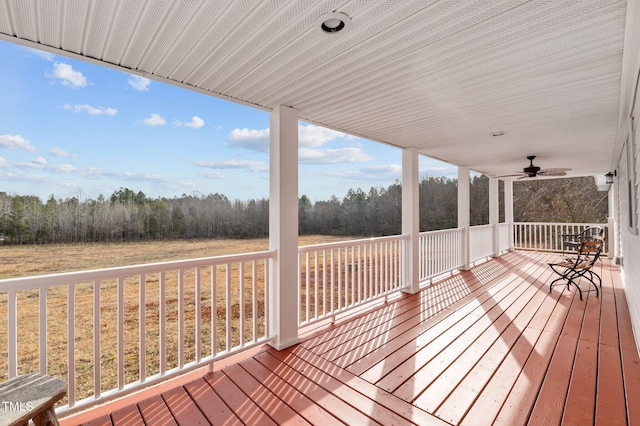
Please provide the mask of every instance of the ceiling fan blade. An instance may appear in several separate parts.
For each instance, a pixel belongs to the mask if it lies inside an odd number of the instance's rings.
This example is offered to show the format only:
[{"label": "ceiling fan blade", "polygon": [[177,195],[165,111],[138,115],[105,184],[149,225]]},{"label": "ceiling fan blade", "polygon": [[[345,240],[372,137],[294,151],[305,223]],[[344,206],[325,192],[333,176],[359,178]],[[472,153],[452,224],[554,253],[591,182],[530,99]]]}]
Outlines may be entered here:
[{"label": "ceiling fan blade", "polygon": [[560,171],[554,170],[552,171],[548,171],[537,173],[541,176],[566,176],[567,173],[563,171]]},{"label": "ceiling fan blade", "polygon": [[568,168],[551,168],[549,169],[543,169],[538,172],[538,174],[546,176],[562,176],[566,175],[566,172],[572,170]]},{"label": "ceiling fan blade", "polygon": [[493,177],[497,178],[516,177],[520,176],[521,177],[525,177],[529,175],[526,173],[519,172],[517,173],[504,175],[494,176]]}]

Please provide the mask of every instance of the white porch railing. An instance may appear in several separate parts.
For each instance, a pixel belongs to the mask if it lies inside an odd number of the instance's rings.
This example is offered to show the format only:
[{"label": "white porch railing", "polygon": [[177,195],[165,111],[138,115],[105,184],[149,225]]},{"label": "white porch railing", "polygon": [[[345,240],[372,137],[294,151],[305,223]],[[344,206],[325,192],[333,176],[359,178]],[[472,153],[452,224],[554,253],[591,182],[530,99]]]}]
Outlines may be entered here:
[{"label": "white porch railing", "polygon": [[499,233],[499,251],[503,252],[511,248],[511,242],[510,231],[512,228],[511,224],[507,223],[501,223],[498,225]]},{"label": "white porch railing", "polygon": [[609,249],[609,234],[607,224],[597,223],[550,223],[528,222],[516,222],[514,225],[514,248],[522,250],[553,251],[558,252],[562,252],[562,234],[576,234],[591,226],[603,226],[605,230],[605,242],[603,254],[607,254]]},{"label": "white porch railing", "polygon": [[462,267],[462,229],[455,228],[444,230],[424,232],[420,233],[419,240],[419,281],[423,282],[458,268]]},{"label": "white porch railing", "polygon": [[[69,390],[66,405],[56,410],[61,414],[87,407],[206,364],[252,346],[268,342],[269,264],[276,255],[274,251],[253,253],[43,276],[0,280],[0,380],[36,370],[68,380]],[[387,296],[404,288],[407,236],[397,235],[386,237],[300,247],[298,251],[298,325],[311,324]],[[463,267],[463,232],[460,228],[419,233],[419,281],[424,284],[436,277]],[[516,249],[561,250],[560,234],[579,232],[590,224],[515,223],[498,225],[499,251],[510,249],[512,231]],[[470,263],[492,255],[494,227],[485,225],[469,228]]]},{"label": "white porch railing", "polygon": [[65,406],[56,409],[59,414],[76,410],[165,379],[269,340],[267,336],[269,260],[275,256],[273,251],[253,253],[33,277],[0,280],[0,314],[0,336],[0,358],[1,372],[8,372],[4,379],[38,369],[42,373],[54,375],[69,382]]},{"label": "white porch railing", "polygon": [[399,290],[404,286],[404,243],[406,236],[393,236],[299,247],[299,325],[306,325],[362,305]]},{"label": "white porch railing", "polygon": [[481,225],[477,226],[473,226],[469,228],[470,262],[472,263],[485,258],[489,257],[494,254],[493,241],[493,237],[494,229],[493,225]]}]

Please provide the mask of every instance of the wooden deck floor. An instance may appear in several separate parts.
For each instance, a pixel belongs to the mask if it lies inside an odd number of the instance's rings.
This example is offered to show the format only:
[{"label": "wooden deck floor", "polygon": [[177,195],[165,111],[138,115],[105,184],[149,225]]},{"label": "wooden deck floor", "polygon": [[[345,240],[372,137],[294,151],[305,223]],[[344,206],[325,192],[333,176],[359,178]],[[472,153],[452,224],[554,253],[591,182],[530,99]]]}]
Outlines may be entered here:
[{"label": "wooden deck floor", "polygon": [[591,291],[580,300],[575,290],[559,286],[549,295],[548,286],[553,274],[546,264],[559,258],[557,254],[514,252],[443,280],[414,295],[404,295],[379,308],[306,337],[300,344],[284,351],[265,348],[206,375],[198,375],[181,384],[167,384],[111,405],[62,420],[62,424],[114,425],[279,424],[462,424],[475,425],[566,424],[587,425],[640,424],[640,363],[632,332],[628,309],[617,269],[605,258],[597,268],[604,282],[599,298]]}]

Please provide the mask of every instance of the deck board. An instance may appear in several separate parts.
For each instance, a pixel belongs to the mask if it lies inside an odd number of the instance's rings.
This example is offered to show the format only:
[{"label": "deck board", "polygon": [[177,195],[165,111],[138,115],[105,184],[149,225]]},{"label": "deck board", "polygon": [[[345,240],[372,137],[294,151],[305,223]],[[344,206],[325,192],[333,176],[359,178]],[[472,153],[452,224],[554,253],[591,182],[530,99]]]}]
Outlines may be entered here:
[{"label": "deck board", "polygon": [[[504,286],[496,286],[486,292],[486,297],[482,304],[472,311],[463,319],[406,360],[394,370],[388,372],[377,384],[384,389],[389,391],[406,400],[412,401],[446,369],[455,361],[457,369],[468,370],[468,365],[461,365],[464,360],[458,362],[460,356],[482,335],[488,336],[485,343],[499,337],[500,333],[506,328],[511,320],[504,317],[514,316],[523,307],[527,300],[519,298],[529,287],[519,285],[518,274],[508,278]],[[430,411],[438,407],[426,405],[421,407]]]},{"label": "deck board", "polygon": [[250,359],[240,364],[245,370],[268,388],[278,398],[298,413],[311,424],[331,424],[335,422],[336,418],[323,408],[316,404],[303,393],[300,392],[266,367],[254,359]]},{"label": "deck board", "polygon": [[257,379],[252,376],[244,369],[240,365],[236,364],[229,367],[224,370],[225,374],[258,406],[276,423],[280,425],[309,425],[311,424],[290,407],[284,404],[267,388],[262,385]]},{"label": "deck board", "polygon": [[[531,301],[507,327],[500,337],[492,342],[491,347],[479,358],[477,363],[467,372],[463,369],[451,368],[452,372],[463,371],[458,374],[462,377],[458,380],[449,380],[447,384],[450,391],[446,396],[446,400],[438,400],[438,408],[436,413],[440,417],[452,423],[459,423],[485,387],[489,384],[494,375],[512,352],[520,353],[524,351],[528,354],[533,349],[530,340],[537,339],[541,330],[532,329],[531,335],[525,333],[528,328],[517,325],[521,320],[526,321],[526,325],[530,324],[540,310],[545,300],[550,300],[542,292],[538,291],[532,296]],[[513,359],[517,362],[518,358],[523,359],[522,354]],[[425,392],[419,399],[420,401],[428,394]],[[515,369],[517,364],[508,367]],[[451,383],[458,383],[454,388]],[[519,348],[515,347],[519,342]]]},{"label": "deck board", "polygon": [[210,422],[215,422],[226,425],[243,425],[240,420],[211,387],[205,379],[202,378],[185,385],[185,389],[203,414]]},{"label": "deck board", "polygon": [[220,371],[206,376],[205,378],[221,398],[227,405],[244,424],[250,424],[273,425],[277,424],[272,419],[265,414],[263,410],[244,394],[240,388],[235,385],[225,373]]},{"label": "deck board", "polygon": [[132,405],[115,411],[111,415],[111,420],[114,426],[140,426],[145,424],[138,409],[136,405]]},{"label": "deck board", "polygon": [[[340,392],[333,393],[332,390],[337,390],[340,386],[335,384],[328,388],[318,384],[308,376],[290,366],[289,364],[275,357],[270,351],[256,356],[256,359],[266,367],[273,371],[292,386],[325,409],[330,412],[340,421],[350,424],[367,424],[372,422],[372,419],[364,414],[360,411],[344,401]],[[316,374],[317,378],[322,380],[321,374]],[[330,375],[325,378],[331,380]]]},{"label": "deck board", "polygon": [[[584,280],[580,283],[584,300],[579,299],[576,289],[558,285],[550,293],[548,286],[554,275],[547,265],[560,255],[528,252],[513,252],[433,283],[416,294],[401,294],[367,312],[361,313],[305,335],[301,343],[280,352],[267,346],[236,362],[222,363],[211,373],[169,389],[165,384],[157,396],[123,405],[106,416],[97,413],[91,424],[161,424],[415,424],[420,425],[627,424],[640,423],[640,363],[625,296],[617,268],[604,258],[595,269],[602,277],[602,290],[598,296]],[[73,424],[73,417],[62,420],[63,425]]]},{"label": "deck board", "polygon": [[596,424],[601,425],[622,425],[626,424],[626,413],[622,366],[620,352],[617,347],[605,345],[601,345],[598,369],[598,385],[596,403]]},{"label": "deck board", "polygon": [[173,426],[177,424],[171,412],[160,395],[155,395],[138,403],[138,408],[145,423],[161,426]]},{"label": "deck board", "polygon": [[162,397],[170,411],[179,425],[205,425],[208,423],[205,417],[183,387],[178,387],[163,393]]}]

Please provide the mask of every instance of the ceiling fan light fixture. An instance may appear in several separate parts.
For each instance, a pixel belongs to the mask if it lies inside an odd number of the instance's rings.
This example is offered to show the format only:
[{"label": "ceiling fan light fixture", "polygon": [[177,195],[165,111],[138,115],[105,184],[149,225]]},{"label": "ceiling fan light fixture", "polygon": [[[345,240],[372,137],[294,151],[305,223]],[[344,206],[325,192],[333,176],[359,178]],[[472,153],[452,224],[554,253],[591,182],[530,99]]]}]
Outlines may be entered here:
[{"label": "ceiling fan light fixture", "polygon": [[348,15],[340,12],[332,12],[321,15],[316,21],[316,28],[322,33],[326,35],[331,35],[344,32],[349,29],[351,25],[351,21]]}]

